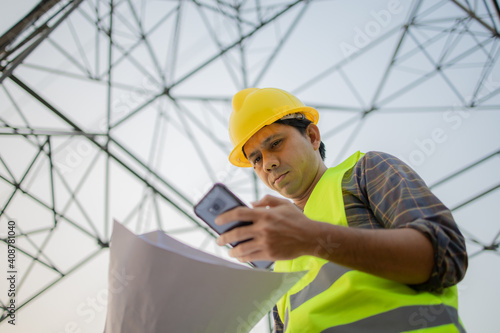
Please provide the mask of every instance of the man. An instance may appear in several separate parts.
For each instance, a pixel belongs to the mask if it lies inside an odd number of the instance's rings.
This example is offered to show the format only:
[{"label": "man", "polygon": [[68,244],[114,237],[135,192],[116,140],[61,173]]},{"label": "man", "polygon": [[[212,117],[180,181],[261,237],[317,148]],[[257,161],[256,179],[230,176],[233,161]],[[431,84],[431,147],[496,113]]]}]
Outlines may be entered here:
[{"label": "man", "polygon": [[230,255],[244,261],[270,260],[275,262],[274,270],[280,272],[308,270],[307,274],[276,304],[276,331],[293,332],[465,332],[458,317],[456,284],[463,278],[467,267],[467,256],[464,239],[457,227],[449,210],[433,195],[420,177],[408,166],[393,156],[381,152],[355,153],[335,168],[327,168],[323,161],[325,152],[318,127],[318,112],[287,92],[273,88],[247,88],[234,95],[229,130],[234,148],[229,158],[235,166],[252,167],[263,183],[289,200],[268,196],[255,203],[253,208],[237,208],[220,215],[215,223],[223,224],[238,220],[253,221],[252,225],[234,229],[220,236],[216,242],[220,245],[251,239],[230,250]]}]

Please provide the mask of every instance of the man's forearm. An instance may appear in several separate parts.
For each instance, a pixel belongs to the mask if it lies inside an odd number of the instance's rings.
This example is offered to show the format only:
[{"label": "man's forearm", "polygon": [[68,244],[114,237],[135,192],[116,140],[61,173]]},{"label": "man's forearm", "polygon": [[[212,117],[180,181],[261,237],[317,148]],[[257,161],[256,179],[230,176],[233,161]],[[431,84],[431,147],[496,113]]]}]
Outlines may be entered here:
[{"label": "man's forearm", "polygon": [[397,229],[389,229],[372,230],[343,227],[320,222],[313,222],[308,231],[311,235],[311,241],[305,252],[309,255],[317,256],[347,267],[406,284],[418,284],[423,283],[429,279],[434,263],[434,253],[432,243],[420,232],[411,228]]}]

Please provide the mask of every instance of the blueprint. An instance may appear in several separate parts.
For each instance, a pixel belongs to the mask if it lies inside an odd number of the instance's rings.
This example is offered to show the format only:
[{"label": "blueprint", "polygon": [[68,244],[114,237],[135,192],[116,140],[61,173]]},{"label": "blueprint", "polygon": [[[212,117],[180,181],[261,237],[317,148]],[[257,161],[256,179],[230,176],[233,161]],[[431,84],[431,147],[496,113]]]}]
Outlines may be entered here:
[{"label": "blueprint", "polygon": [[249,331],[306,272],[280,273],[252,268],[238,263],[234,263],[191,247],[170,237],[162,231],[155,231],[137,236],[120,223],[115,221],[111,238],[108,286],[108,305],[105,329],[105,333],[143,333],[178,332],[236,333]]}]

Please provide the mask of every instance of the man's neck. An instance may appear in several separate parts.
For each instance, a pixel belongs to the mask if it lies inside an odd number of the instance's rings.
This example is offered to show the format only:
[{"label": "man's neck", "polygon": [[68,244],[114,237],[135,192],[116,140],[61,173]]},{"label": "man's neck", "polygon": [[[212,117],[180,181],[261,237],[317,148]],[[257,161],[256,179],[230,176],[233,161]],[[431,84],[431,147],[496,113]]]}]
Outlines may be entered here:
[{"label": "man's neck", "polygon": [[293,199],[294,204],[300,209],[303,211],[306,204],[308,200],[316,185],[319,181],[327,169],[326,165],[322,162],[319,166],[318,170],[311,184],[301,197]]}]

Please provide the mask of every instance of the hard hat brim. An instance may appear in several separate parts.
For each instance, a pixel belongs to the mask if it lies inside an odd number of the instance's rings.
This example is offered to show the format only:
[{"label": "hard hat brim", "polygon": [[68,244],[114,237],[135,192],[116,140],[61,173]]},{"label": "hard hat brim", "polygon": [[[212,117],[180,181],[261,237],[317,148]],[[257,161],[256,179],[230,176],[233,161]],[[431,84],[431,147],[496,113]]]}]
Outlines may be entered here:
[{"label": "hard hat brim", "polygon": [[286,115],[294,113],[303,113],[305,117],[313,123],[317,125],[319,118],[319,112],[314,108],[306,106],[290,110],[286,110],[280,113],[275,114],[264,121],[246,136],[239,144],[235,146],[229,156],[229,161],[234,165],[240,167],[252,167],[251,163],[248,160],[243,153],[243,147],[250,138],[262,128],[273,123],[281,118]]}]

